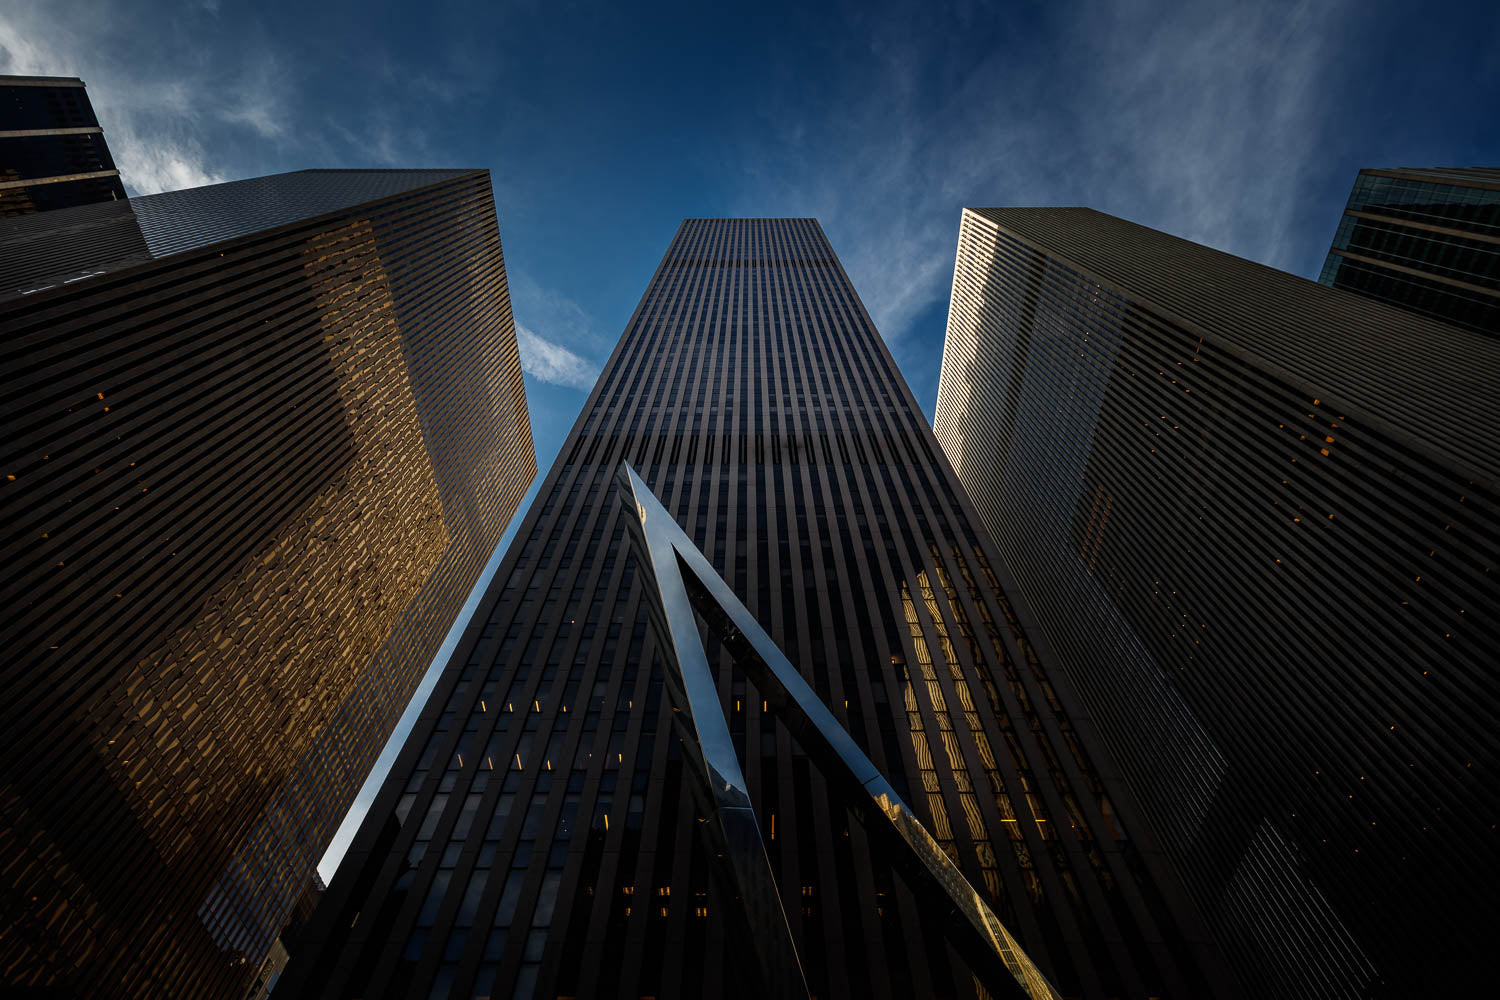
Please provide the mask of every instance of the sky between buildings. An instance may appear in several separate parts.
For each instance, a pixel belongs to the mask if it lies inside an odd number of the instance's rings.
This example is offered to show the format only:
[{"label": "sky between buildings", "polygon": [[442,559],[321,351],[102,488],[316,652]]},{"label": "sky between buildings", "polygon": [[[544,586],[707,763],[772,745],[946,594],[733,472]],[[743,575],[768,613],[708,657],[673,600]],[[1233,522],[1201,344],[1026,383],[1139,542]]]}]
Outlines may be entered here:
[{"label": "sky between buildings", "polygon": [[[552,2],[379,4],[347,0],[144,2],[112,0],[0,0],[0,73],[82,76],[130,193],[139,194],[309,167],[486,167],[492,175],[539,462],[544,475],[682,217],[805,216],[818,217],[928,417],[934,407],[960,210],[964,205],[1085,205],[1308,277],[1316,277],[1357,169],[1370,166],[1500,165],[1500,3],[1360,0],[1167,2],[669,4]],[[373,777],[381,775],[430,687],[430,675]],[[329,876],[354,828],[348,822],[321,867]],[[371,780],[353,810],[362,813],[375,789]]]}]

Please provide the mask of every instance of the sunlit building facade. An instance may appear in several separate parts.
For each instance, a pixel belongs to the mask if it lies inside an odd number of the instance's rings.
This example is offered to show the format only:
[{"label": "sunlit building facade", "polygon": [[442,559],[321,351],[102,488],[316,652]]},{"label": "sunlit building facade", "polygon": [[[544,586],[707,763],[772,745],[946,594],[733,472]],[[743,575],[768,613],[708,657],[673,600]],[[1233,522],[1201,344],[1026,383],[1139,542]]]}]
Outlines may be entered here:
[{"label": "sunlit building facade", "polygon": [[[1064,997],[1226,996],[1225,976],[1196,916],[1118,789],[1088,720],[1034,638],[989,541],[821,228],[812,219],[693,219],[682,223],[313,920],[306,950],[293,953],[284,988],[305,997],[763,997],[740,899],[722,888],[675,714],[687,710],[664,683],[662,636],[647,617],[652,593],[625,525],[648,516],[642,503],[621,501],[620,464],[627,461],[905,802]],[[775,695],[754,688],[715,637],[706,643],[722,706],[810,993],[821,998],[1017,996],[1015,982],[980,985],[946,939],[949,913],[916,895],[778,715]]]},{"label": "sunlit building facade", "polygon": [[1085,209],[976,209],[963,211],[935,423],[937,436],[1155,834],[1207,918],[1249,997],[1437,996],[1466,983],[1488,946],[1497,863],[1496,649],[1500,649],[1500,414],[1495,404],[1500,342]]},{"label": "sunlit building facade", "polygon": [[6,670],[0,678],[0,982],[6,995],[120,997],[242,996],[315,874],[313,869],[533,478],[535,465],[491,187],[485,171],[307,171],[116,202],[67,208],[0,221],[0,406],[5,414],[0,512]]},{"label": "sunlit building facade", "polygon": [[1360,170],[1319,279],[1324,284],[1354,292],[1480,333],[1500,337],[1500,168],[1413,168]]}]

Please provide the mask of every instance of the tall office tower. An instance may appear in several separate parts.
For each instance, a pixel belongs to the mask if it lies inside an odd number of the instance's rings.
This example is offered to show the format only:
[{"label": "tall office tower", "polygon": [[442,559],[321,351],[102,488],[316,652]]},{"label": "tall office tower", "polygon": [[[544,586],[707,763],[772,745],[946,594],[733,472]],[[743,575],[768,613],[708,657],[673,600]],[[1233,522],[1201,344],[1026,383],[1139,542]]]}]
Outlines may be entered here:
[{"label": "tall office tower", "polygon": [[4,482],[0,482],[0,642],[8,661],[0,679],[0,979],[8,996],[242,996],[515,510],[536,469],[491,190],[485,171],[306,171],[0,221],[0,402]]},{"label": "tall office tower", "polygon": [[1494,654],[1500,643],[1500,422],[1495,404],[1500,342],[1084,209],[982,209],[963,212],[937,411],[936,433],[1033,612],[1157,833],[1253,997],[1435,996],[1470,972],[1489,943],[1497,812]]},{"label": "tall office tower", "polygon": [[1500,168],[1409,168],[1360,171],[1318,281],[1355,292],[1474,331],[1500,337]]},{"label": "tall office tower", "polygon": [[126,196],[118,172],[80,78],[0,76],[0,218],[104,201],[123,200]]},{"label": "tall office tower", "polygon": [[[758,996],[756,952],[738,901],[719,887],[674,718],[657,632],[646,617],[652,593],[625,527],[645,508],[619,498],[619,466],[628,460],[839,720],[1064,996],[1214,996],[1216,961],[1118,793],[1086,719],[1031,640],[993,552],[897,369],[816,221],[809,219],[702,219],[682,223],[312,922],[307,952],[292,956],[284,989],[308,997],[500,996]],[[943,938],[948,909],[915,898],[827,776],[815,767],[777,713],[773,694],[753,688],[716,641],[708,644],[721,702],[811,992],[820,997],[976,996],[973,980]]]}]

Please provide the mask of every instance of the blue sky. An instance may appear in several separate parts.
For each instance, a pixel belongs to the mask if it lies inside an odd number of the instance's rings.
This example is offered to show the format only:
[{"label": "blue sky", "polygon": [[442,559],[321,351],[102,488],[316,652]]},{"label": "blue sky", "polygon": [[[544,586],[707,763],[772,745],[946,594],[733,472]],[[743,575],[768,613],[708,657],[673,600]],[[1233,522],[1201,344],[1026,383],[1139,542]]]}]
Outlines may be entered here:
[{"label": "blue sky", "polygon": [[492,172],[541,470],[551,462],[678,223],[684,216],[789,215],[818,217],[928,416],[935,400],[960,209],[966,205],[1086,205],[1309,277],[1316,276],[1356,170],[1360,166],[1500,164],[1500,3],[1234,2],[815,4],[346,3],[335,0],[205,0],[195,3],[0,0],[0,72],[83,76],[130,191],[142,193],[307,167],[480,166]]}]

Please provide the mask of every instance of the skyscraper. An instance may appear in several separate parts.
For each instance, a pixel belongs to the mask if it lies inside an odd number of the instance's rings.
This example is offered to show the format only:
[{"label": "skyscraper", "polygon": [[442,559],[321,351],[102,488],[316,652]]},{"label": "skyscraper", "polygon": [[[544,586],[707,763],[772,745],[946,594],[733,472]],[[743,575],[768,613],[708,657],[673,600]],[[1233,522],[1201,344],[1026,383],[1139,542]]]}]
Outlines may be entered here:
[{"label": "skyscraper", "polygon": [[0,487],[2,641],[9,661],[0,681],[0,765],[2,776],[0,972],[8,994],[30,987],[51,995],[215,997],[241,994],[307,885],[318,859],[519,503],[535,467],[491,188],[485,171],[306,171],[0,221],[0,307],[4,477]]},{"label": "skyscraper", "polygon": [[[811,219],[690,219],[680,226],[471,623],[336,875],[283,984],[295,996],[756,996],[756,954],[768,947],[745,913],[766,900],[737,899],[712,878],[721,862],[702,830],[711,814],[690,771],[697,752],[670,722],[690,707],[670,696],[660,632],[647,619],[654,593],[625,525],[645,523],[658,499],[691,537],[730,603],[742,600],[801,676],[1063,996],[1221,995],[1222,975],[1190,909],[1117,789],[1090,725],[1032,637],[989,543],[821,228]],[[974,979],[947,942],[948,910],[915,896],[840,789],[847,774],[824,774],[787,726],[779,691],[758,690],[731,660],[721,626],[706,644],[729,737],[809,990],[819,997],[976,996]],[[619,495],[621,461],[641,473],[640,493]],[[1015,996],[1015,981],[989,982],[995,996]]]},{"label": "skyscraper", "polygon": [[1361,169],[1318,281],[1492,336],[1500,336],[1500,168]]},{"label": "skyscraper", "polygon": [[122,200],[127,196],[81,79],[64,77],[0,76],[0,218],[104,201]]},{"label": "skyscraper", "polygon": [[1495,404],[1500,342],[1084,209],[974,209],[963,212],[935,425],[938,438],[1132,790],[1252,997],[1435,996],[1469,977],[1490,936],[1489,897],[1500,880],[1494,843],[1497,810],[1494,654],[1500,646],[1500,421]]}]

